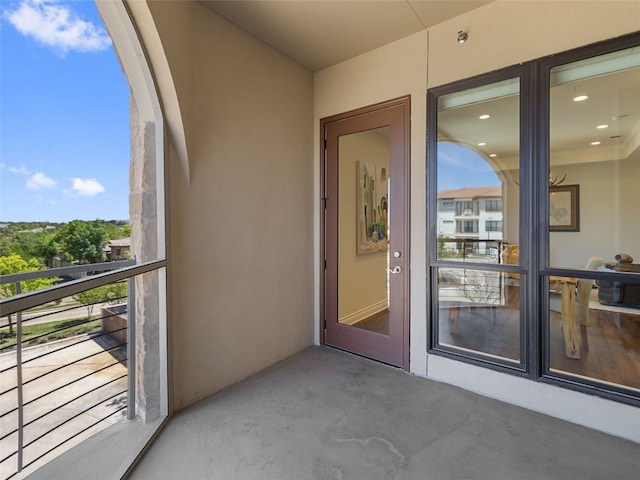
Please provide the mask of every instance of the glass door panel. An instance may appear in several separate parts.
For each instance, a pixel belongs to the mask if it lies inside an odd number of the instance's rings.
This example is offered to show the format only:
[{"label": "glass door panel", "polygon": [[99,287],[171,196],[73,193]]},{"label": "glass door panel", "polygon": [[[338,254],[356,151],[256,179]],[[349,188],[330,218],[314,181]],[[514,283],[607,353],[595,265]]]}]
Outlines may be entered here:
[{"label": "glass door panel", "polygon": [[389,260],[388,256],[390,232],[389,215],[389,170],[390,166],[389,125],[385,127],[339,136],[339,181],[338,272],[338,321],[342,324],[385,334],[389,333]]}]

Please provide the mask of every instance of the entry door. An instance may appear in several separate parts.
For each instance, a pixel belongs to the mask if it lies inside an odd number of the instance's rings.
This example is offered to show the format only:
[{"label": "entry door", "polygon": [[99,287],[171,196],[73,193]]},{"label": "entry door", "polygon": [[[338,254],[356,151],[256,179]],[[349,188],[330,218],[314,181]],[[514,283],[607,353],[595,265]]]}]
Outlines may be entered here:
[{"label": "entry door", "polygon": [[409,99],[408,97],[322,120],[325,143],[324,154],[324,294],[324,343],[393,365],[408,369],[408,265],[408,237]]}]

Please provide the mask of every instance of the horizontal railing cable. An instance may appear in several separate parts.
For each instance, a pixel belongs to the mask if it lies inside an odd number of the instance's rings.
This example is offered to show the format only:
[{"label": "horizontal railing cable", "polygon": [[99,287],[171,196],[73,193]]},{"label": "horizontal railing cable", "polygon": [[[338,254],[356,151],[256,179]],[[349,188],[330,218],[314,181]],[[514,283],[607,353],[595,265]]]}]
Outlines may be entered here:
[{"label": "horizontal railing cable", "polygon": [[[87,391],[82,394],[75,397],[63,403],[58,405],[54,408],[35,418],[23,424],[23,428],[57,411],[74,402],[79,399],[104,387],[110,384],[127,377],[127,375],[125,374],[118,377],[114,378],[107,382],[97,386],[92,389]],[[17,432],[18,428],[0,437],[0,441],[3,440],[12,434]]]},{"label": "horizontal railing cable", "polygon": [[53,451],[71,440],[76,437],[100,423],[106,420],[106,419],[127,408],[126,405],[117,409],[110,414],[102,418],[101,418],[67,438],[63,441],[57,445],[51,448],[34,459],[24,465],[23,468],[25,468],[31,465]]},{"label": "horizontal railing cable", "polygon": [[[77,400],[86,396],[110,384],[122,379],[122,378],[126,378],[126,374],[117,377],[112,379],[107,382],[97,386],[92,389],[85,392],[57,406],[53,409],[23,424],[23,427],[26,427],[31,424],[49,415],[57,410],[61,409]],[[122,391],[126,393],[126,390]]]},{"label": "horizontal railing cable", "polygon": [[[96,356],[116,350],[120,348],[126,344],[119,344],[117,346],[84,356],[73,361],[59,366],[40,375],[23,382],[22,385],[27,385],[33,382],[69,366],[76,364],[79,362],[90,358]],[[16,389],[17,386],[6,390],[0,393],[1,396]],[[27,362],[25,361],[23,364]]]},{"label": "horizontal railing cable", "polygon": [[[26,402],[22,405],[25,407],[47,396],[71,385],[87,378],[95,374],[108,369],[112,367],[120,365],[123,361],[116,361],[108,365],[102,367],[89,373],[57,387],[38,396]],[[1,414],[0,413],[0,418],[10,414],[18,410],[18,408],[16,407]],[[3,438],[5,437],[1,437],[0,440]],[[126,358],[123,360],[126,361]]]},{"label": "horizontal railing cable", "polygon": [[[22,342],[23,344],[25,343],[32,342],[39,339],[44,338],[57,333],[63,332],[70,329],[87,324],[92,322],[104,320],[113,316],[114,315],[109,315],[93,318],[88,318],[81,321],[75,322],[72,324],[61,328],[48,331],[45,333],[36,336],[30,337]],[[11,344],[1,348],[0,352],[6,349],[14,348],[17,344]],[[104,336],[104,334],[99,334],[91,338],[94,338],[100,336]],[[106,333],[111,333],[117,330],[113,330]],[[75,343],[66,347],[65,348],[70,346],[75,345]],[[51,351],[53,352],[48,353],[55,353],[55,351]],[[40,358],[39,356],[34,358]]]},{"label": "horizontal railing cable", "polygon": [[[24,445],[22,449],[25,449],[52,432],[78,417],[114,398],[126,393],[126,389],[102,400],[99,402],[94,404],[81,411],[78,412],[61,423],[43,433]],[[116,413],[127,407],[126,405],[110,413],[106,416],[100,419],[93,424],[74,435],[66,439],[37,458],[26,464],[22,467],[25,467],[36,461],[40,458],[71,439]],[[15,451],[0,460],[0,463],[4,462],[17,453]]]},{"label": "horizontal railing cable", "polygon": [[[109,333],[102,333],[100,334],[90,335],[86,338],[70,344],[62,346],[54,350],[47,352],[35,357],[22,361],[22,365],[29,363],[42,358],[59,352],[68,349],[86,342],[92,341],[97,338],[109,335]],[[16,367],[13,365],[11,366],[0,370],[0,373],[3,373]],[[116,348],[126,345],[127,344],[123,343],[118,345],[107,350],[106,349],[99,353],[106,351],[110,351]]]}]

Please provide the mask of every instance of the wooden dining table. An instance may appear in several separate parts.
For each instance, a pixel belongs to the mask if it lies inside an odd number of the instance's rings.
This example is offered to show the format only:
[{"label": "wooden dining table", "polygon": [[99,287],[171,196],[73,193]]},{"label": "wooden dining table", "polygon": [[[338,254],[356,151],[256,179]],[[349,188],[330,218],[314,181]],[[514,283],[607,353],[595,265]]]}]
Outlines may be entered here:
[{"label": "wooden dining table", "polygon": [[[549,280],[549,289],[553,292],[559,292],[561,295],[561,319],[565,348],[565,353],[568,358],[576,359],[580,359],[582,347],[582,338],[579,330],[579,326],[575,316],[576,295],[577,279],[570,277],[551,276]],[[581,321],[587,321],[584,317]]]}]

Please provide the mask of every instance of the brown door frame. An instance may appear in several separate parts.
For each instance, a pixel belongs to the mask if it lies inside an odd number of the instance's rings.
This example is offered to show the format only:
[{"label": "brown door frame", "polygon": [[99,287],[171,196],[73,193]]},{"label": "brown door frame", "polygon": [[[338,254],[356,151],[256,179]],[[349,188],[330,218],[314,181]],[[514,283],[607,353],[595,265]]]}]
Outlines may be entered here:
[{"label": "brown door frame", "polygon": [[401,307],[396,303],[394,308],[402,308],[402,357],[394,363],[406,370],[409,368],[410,317],[409,312],[410,300],[410,247],[410,137],[411,133],[410,124],[410,96],[405,96],[332,116],[320,120],[320,150],[321,166],[320,173],[321,189],[320,208],[321,232],[320,247],[321,251],[320,262],[321,281],[320,286],[320,344],[326,344],[327,307],[327,286],[332,283],[337,285],[337,270],[333,272],[331,279],[327,271],[327,262],[328,254],[336,254],[330,250],[336,247],[334,242],[328,241],[327,234],[328,229],[327,220],[327,200],[329,185],[329,181],[327,169],[327,129],[329,125],[344,120],[351,120],[372,113],[402,107],[403,132],[401,145],[392,145],[391,157],[397,159],[402,162],[403,177],[394,179],[402,184],[403,195],[401,199],[404,206],[401,213],[403,242],[398,248],[397,244],[392,248],[402,250],[403,269],[400,274],[402,283]]}]

